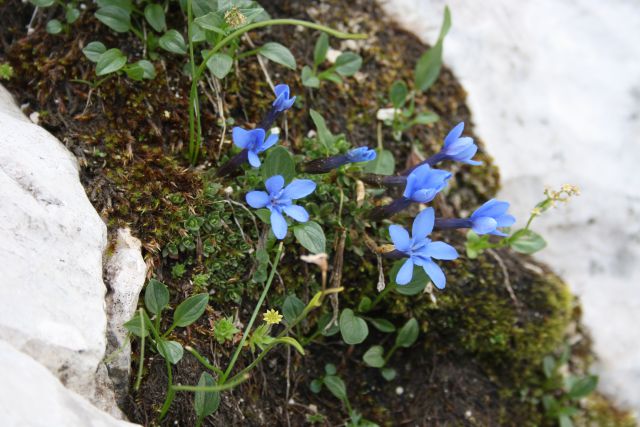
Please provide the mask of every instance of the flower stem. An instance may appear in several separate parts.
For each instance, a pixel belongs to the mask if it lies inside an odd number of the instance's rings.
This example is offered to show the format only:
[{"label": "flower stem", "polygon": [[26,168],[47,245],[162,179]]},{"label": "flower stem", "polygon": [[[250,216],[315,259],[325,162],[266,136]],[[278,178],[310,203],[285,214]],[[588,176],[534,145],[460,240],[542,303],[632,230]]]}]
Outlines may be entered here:
[{"label": "flower stem", "polygon": [[245,329],[241,340],[237,347],[227,368],[221,377],[219,384],[220,385],[224,384],[226,380],[229,376],[236,362],[243,347],[265,299],[275,275],[276,270],[283,250],[283,242],[280,242],[279,246],[278,246],[272,268],[264,289],[255,307],[251,318]]},{"label": "flower stem", "polygon": [[146,333],[145,322],[143,312],[144,308],[140,308],[139,311],[141,331],[141,346],[139,364],[137,376],[136,381],[134,386],[134,390],[137,391],[139,390],[142,378],[144,361],[145,345],[145,337]]}]

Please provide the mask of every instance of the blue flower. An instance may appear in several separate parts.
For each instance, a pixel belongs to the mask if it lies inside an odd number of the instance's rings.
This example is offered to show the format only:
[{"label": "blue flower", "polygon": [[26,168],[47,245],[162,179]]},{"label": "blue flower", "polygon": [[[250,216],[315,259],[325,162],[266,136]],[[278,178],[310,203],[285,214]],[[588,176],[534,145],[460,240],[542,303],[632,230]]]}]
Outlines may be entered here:
[{"label": "blue flower", "polygon": [[246,130],[239,127],[234,127],[232,131],[232,136],[234,144],[241,149],[247,150],[248,160],[252,167],[258,168],[261,164],[258,154],[266,150],[278,142],[278,136],[272,134],[265,140],[266,133],[264,129],[259,128],[251,130]]},{"label": "blue flower", "polygon": [[446,278],[442,270],[432,259],[447,260],[455,260],[458,256],[457,251],[450,245],[441,241],[433,242],[427,236],[433,231],[435,216],[433,208],[427,208],[418,214],[413,222],[411,238],[405,228],[398,225],[390,225],[389,232],[396,250],[408,257],[396,275],[396,284],[405,285],[411,281],[413,275],[414,265],[422,267],[431,280],[438,289],[443,289],[446,284]]},{"label": "blue flower", "polygon": [[265,181],[265,186],[268,192],[262,191],[252,191],[246,194],[246,201],[252,207],[257,209],[267,207],[271,212],[270,220],[273,232],[278,239],[283,239],[287,233],[287,223],[283,215],[283,213],[297,221],[302,222],[307,222],[309,218],[309,214],[303,207],[292,204],[292,201],[298,199],[305,197],[315,191],[316,185],[312,180],[304,179],[295,179],[290,184],[283,188],[284,184],[284,178],[280,175],[276,175],[269,178]]},{"label": "blue flower", "polygon": [[375,159],[377,154],[376,155],[376,151],[365,146],[363,147],[359,147],[351,150],[346,153],[346,157],[348,162],[352,163],[361,162],[367,162]]},{"label": "blue flower", "polygon": [[448,159],[472,165],[479,165],[483,162],[471,160],[476,153],[478,149],[474,142],[473,138],[469,137],[461,137],[464,127],[464,122],[461,122],[449,132],[445,138],[443,147],[441,153]]},{"label": "blue flower", "polygon": [[500,227],[509,227],[515,222],[515,218],[506,212],[510,205],[508,202],[491,199],[485,203],[474,212],[473,213],[470,218],[472,222],[472,230],[480,235],[485,234],[491,234],[505,237],[508,235],[496,229]]},{"label": "blue flower", "polygon": [[287,110],[292,107],[297,97],[290,97],[290,90],[287,84],[280,84],[275,86],[274,90],[276,98],[272,105],[276,112],[282,112]]},{"label": "blue flower", "polygon": [[440,191],[447,185],[447,181],[453,175],[449,172],[431,168],[428,164],[423,164],[410,173],[407,178],[407,182],[403,196],[415,202],[422,203],[426,203],[432,200],[436,195]]}]

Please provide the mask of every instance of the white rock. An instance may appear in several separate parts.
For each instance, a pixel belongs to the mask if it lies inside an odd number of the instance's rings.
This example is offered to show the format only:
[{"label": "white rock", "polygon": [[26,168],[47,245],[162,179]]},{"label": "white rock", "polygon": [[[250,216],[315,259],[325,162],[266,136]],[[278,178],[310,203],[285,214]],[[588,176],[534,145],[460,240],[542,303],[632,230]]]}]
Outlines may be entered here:
[{"label": "white rock", "polygon": [[[500,169],[503,187],[499,197],[512,202],[514,212],[522,225],[534,203],[541,199],[544,185],[556,187],[564,183],[578,184],[583,194],[564,208],[549,212],[532,226],[548,240],[549,246],[538,255],[566,279],[581,299],[584,310],[584,321],[593,334],[595,351],[599,357],[600,389],[618,400],[640,411],[640,328],[636,327],[640,308],[640,178],[638,171],[640,120],[640,43],[640,3],[626,0],[614,0],[604,3],[597,0],[556,1],[459,0],[450,2],[453,26],[444,44],[444,57],[466,89],[478,135],[482,137]],[[385,9],[407,28],[432,43],[437,37],[446,0],[386,0]]]},{"label": "white rock", "polygon": [[393,120],[395,114],[399,114],[401,111],[400,109],[390,108],[382,108],[377,111],[376,116],[377,120],[382,121],[388,121]]},{"label": "white rock", "polygon": [[106,289],[102,280],[102,253],[106,243],[106,227],[90,203],[79,180],[76,160],[58,140],[43,129],[29,121],[15,105],[7,91],[0,85],[0,203],[0,302],[0,337],[44,365],[68,387],[114,413],[119,412],[109,391],[100,387],[109,379],[95,377],[105,368],[101,364],[105,351],[106,317],[104,299]]},{"label": "white rock", "polygon": [[147,268],[141,253],[141,244],[140,240],[132,236],[129,229],[120,229],[117,234],[117,238],[113,253],[108,259],[105,265],[106,281],[109,291],[107,298],[107,311],[108,319],[107,334],[108,342],[107,346],[108,360],[107,367],[119,401],[122,401],[127,394],[131,367],[131,349],[128,334],[123,324],[132,318],[137,306],[140,293],[145,281]]},{"label": "white rock", "polygon": [[7,342],[0,340],[0,378],[2,378],[2,387],[0,387],[0,425],[15,427],[49,427],[53,426],[76,427],[118,427],[135,426],[133,424],[117,419],[95,408],[89,401],[72,391],[65,388],[51,372],[31,357],[17,350]]}]

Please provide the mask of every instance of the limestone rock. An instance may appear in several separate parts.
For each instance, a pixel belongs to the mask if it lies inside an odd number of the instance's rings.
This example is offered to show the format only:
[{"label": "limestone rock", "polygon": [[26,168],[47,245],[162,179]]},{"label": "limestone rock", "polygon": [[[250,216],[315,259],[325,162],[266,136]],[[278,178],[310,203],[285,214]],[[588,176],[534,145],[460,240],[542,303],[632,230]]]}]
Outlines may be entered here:
[{"label": "limestone rock", "polygon": [[107,284],[110,290],[107,296],[107,309],[108,319],[107,336],[108,340],[107,353],[112,354],[107,365],[119,402],[127,395],[131,364],[131,349],[127,331],[122,325],[133,317],[136,309],[140,292],[144,284],[146,276],[146,265],[141,253],[141,244],[140,240],[132,236],[129,229],[119,229],[114,251],[107,261],[105,267]]},{"label": "limestone rock", "polygon": [[5,341],[0,340],[0,378],[2,378],[2,387],[0,387],[0,424],[4,426],[21,427],[47,427],[54,426],[77,427],[118,427],[135,426],[133,424],[117,419],[97,409],[88,401],[74,392],[64,387],[52,373],[31,357],[17,350]]}]

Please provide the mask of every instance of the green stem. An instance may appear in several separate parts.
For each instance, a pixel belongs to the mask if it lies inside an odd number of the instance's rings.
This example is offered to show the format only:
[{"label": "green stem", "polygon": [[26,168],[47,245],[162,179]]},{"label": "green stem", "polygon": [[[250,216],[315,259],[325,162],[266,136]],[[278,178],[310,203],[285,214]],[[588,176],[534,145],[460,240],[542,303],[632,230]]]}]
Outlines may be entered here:
[{"label": "green stem", "polygon": [[222,370],[221,369],[216,367],[208,362],[205,357],[200,354],[193,348],[189,346],[186,346],[185,349],[189,352],[206,368],[214,372],[220,376],[224,374]]},{"label": "green stem", "polygon": [[145,323],[144,319],[143,308],[140,308],[139,311],[141,327],[142,336],[141,337],[141,344],[140,357],[138,371],[136,381],[134,386],[134,390],[138,391],[141,383],[143,371],[144,358],[145,348],[145,340],[146,330],[144,324]]},{"label": "green stem", "polygon": [[250,56],[258,54],[260,50],[261,49],[258,48],[247,51],[246,51],[240,54],[238,54],[236,58],[239,60]]},{"label": "green stem", "polygon": [[175,396],[175,390],[173,385],[172,376],[172,369],[171,365],[169,361],[165,359],[168,377],[168,386],[167,395],[158,418],[158,421],[161,421],[166,415],[168,411]]},{"label": "green stem", "polygon": [[394,344],[395,345],[391,348],[387,354],[384,359],[385,365],[386,365],[388,361],[399,347],[398,346]]},{"label": "green stem", "polygon": [[181,391],[188,391],[195,392],[199,391],[210,392],[218,392],[234,388],[235,387],[249,378],[249,374],[242,377],[235,379],[225,384],[221,384],[213,386],[199,386],[179,385],[175,385],[171,387],[174,392]]},{"label": "green stem", "polygon": [[189,146],[191,163],[195,164],[201,144],[202,138],[200,119],[198,115],[198,135],[195,134],[195,120],[194,109],[197,102],[197,84],[205,71],[207,62],[219,51],[233,40],[250,31],[259,28],[280,25],[286,25],[301,26],[321,31],[340,39],[365,39],[369,36],[365,34],[351,34],[338,31],[322,25],[302,20],[292,19],[274,19],[253,23],[245,26],[233,32],[224,38],[212,48],[204,58],[203,62],[199,65],[196,71],[192,76],[192,83],[190,93],[189,112],[190,128],[189,126],[190,133]]},{"label": "green stem", "polygon": [[278,264],[281,257],[283,246],[283,242],[281,241],[277,249],[275,257],[271,271],[264,289],[255,307],[251,318],[245,329],[243,336],[235,351],[229,364],[226,370],[222,376],[218,384],[224,384],[226,380],[229,376],[236,362],[243,347],[265,299],[269,289],[273,281]]}]

